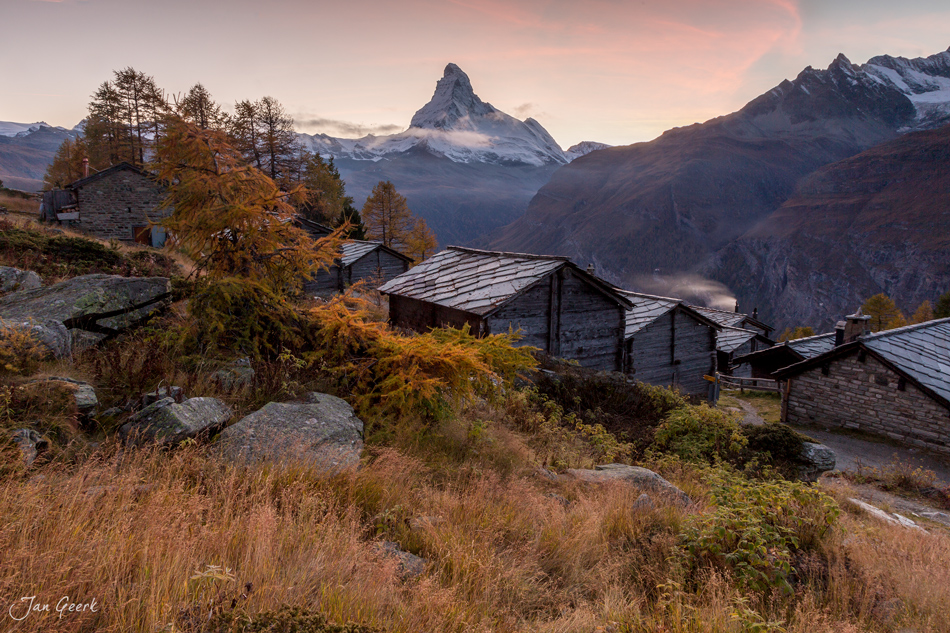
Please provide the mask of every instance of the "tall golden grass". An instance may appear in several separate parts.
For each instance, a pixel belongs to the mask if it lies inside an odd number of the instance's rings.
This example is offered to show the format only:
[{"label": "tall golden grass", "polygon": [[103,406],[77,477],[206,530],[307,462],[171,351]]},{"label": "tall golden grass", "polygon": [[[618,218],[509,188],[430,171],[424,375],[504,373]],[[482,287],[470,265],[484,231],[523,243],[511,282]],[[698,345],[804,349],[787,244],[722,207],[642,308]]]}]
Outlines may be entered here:
[{"label": "tall golden grass", "polygon": [[[803,571],[795,596],[743,594],[730,576],[710,569],[696,590],[685,589],[673,556],[687,514],[704,511],[705,501],[685,510],[656,499],[656,508],[633,509],[639,491],[622,485],[595,487],[538,477],[527,465],[504,474],[490,466],[494,461],[468,457],[451,469],[433,465],[424,451],[416,455],[393,449],[376,449],[361,470],[329,479],[313,471],[283,467],[233,468],[202,447],[188,446],[170,452],[130,451],[107,446],[80,466],[51,465],[38,474],[8,477],[0,483],[0,603],[4,631],[195,631],[216,608],[256,613],[289,604],[321,612],[337,622],[352,621],[389,631],[790,631],[813,633],[837,631],[949,630],[950,540],[945,533],[920,534],[878,524],[858,514],[846,515],[841,529],[812,560],[796,561]],[[402,580],[397,562],[383,555],[377,545],[383,538],[427,559],[426,571],[419,579]],[[703,486],[683,465],[667,474],[699,497]],[[98,611],[57,614],[55,604],[65,596],[76,604],[96,600]],[[23,615],[21,598],[30,596],[52,609],[14,621],[8,614]]]}]

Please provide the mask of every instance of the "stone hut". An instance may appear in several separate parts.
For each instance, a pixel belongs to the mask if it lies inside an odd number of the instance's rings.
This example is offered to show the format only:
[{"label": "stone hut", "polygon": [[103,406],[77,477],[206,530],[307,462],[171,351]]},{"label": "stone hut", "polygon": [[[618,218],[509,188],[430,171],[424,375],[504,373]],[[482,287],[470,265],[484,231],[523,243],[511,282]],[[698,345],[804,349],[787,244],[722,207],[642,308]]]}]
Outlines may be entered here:
[{"label": "stone hut", "polygon": [[713,398],[715,393],[715,385],[703,377],[715,375],[717,367],[717,333],[723,328],[719,324],[703,315],[678,299],[621,291],[622,295],[634,305],[626,314],[624,371],[640,381],[653,385],[678,387],[683,393]]},{"label": "stone hut", "polygon": [[408,271],[412,262],[411,258],[378,242],[355,240],[348,240],[341,245],[341,254],[329,271],[321,270],[311,279],[304,283],[304,292],[310,295],[321,296],[342,292],[348,287],[360,281],[366,282],[370,288],[374,288]]},{"label": "stone hut", "polygon": [[128,243],[138,243],[154,246],[163,246],[165,239],[164,229],[153,225],[172,213],[172,208],[160,208],[166,193],[165,187],[141,170],[128,163],[123,162],[69,184],[62,190],[54,190],[45,193],[41,212],[44,220],[62,223],[72,228],[105,240],[113,239]]},{"label": "stone hut", "polygon": [[435,327],[448,326],[460,328],[468,324],[474,334],[485,335],[520,330],[522,337],[518,344],[537,347],[553,356],[576,360],[583,366],[601,370],[622,371],[626,313],[633,305],[611,285],[573,264],[568,258],[487,251],[451,246],[381,287],[380,291],[389,296],[389,320],[395,326],[423,332]]},{"label": "stone hut", "polygon": [[783,421],[792,425],[815,425],[859,430],[886,437],[910,445],[950,454],[950,319],[941,319],[872,334],[862,332],[861,315],[852,315],[844,325],[834,347],[828,351],[775,372],[776,378],[786,381],[783,399]]}]

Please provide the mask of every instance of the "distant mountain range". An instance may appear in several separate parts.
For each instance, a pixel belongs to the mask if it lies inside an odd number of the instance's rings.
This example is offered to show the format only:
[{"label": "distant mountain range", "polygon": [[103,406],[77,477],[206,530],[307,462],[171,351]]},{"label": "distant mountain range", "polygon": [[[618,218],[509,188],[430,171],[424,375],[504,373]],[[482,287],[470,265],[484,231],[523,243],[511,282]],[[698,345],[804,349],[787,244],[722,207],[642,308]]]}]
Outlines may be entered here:
[{"label": "distant mountain range", "polygon": [[[758,306],[761,316],[782,325],[824,325],[838,317],[843,303],[833,305],[803,293],[795,299],[810,304],[796,316],[782,310],[776,288],[740,279],[742,267],[734,264],[721,274],[716,264],[725,261],[725,250],[758,226],[793,196],[804,179],[821,167],[840,161],[913,130],[933,129],[950,122],[950,51],[912,60],[881,55],[858,67],[841,54],[826,70],[805,69],[794,81],[785,81],[735,113],[703,123],[668,131],[654,141],[593,152],[559,169],[532,200],[525,215],[482,241],[497,249],[567,255],[580,262],[593,262],[602,276],[627,287],[660,291],[658,281],[683,292],[680,278],[694,278],[697,273],[725,281],[746,310]],[[803,272],[823,267],[832,253],[811,252],[813,260],[798,260]],[[782,223],[761,224],[760,232],[779,227]],[[767,235],[759,232],[755,244],[768,244]],[[937,293],[940,280],[936,279],[925,292]],[[927,263],[920,263],[919,275],[927,279]],[[782,320],[808,317],[810,324]],[[930,213],[945,214],[948,209],[936,207]],[[868,248],[885,248],[883,241]],[[923,286],[913,296],[924,296]]]},{"label": "distant mountain range", "polygon": [[80,133],[78,127],[71,130],[61,127],[54,127],[42,122],[29,124],[8,122],[0,122],[0,180],[8,187],[28,191],[38,191],[42,189],[44,176],[47,166],[51,163],[57,149],[66,138],[75,137]]},{"label": "distant mountain range", "polygon": [[430,101],[415,113],[406,132],[384,136],[368,136],[358,139],[340,139],[321,134],[300,136],[309,150],[333,157],[358,207],[380,180],[390,180],[407,199],[411,209],[423,217],[435,232],[441,244],[466,244],[486,233],[518,218],[525,210],[529,201],[557,168],[585,154],[608,146],[602,143],[584,142],[564,151],[539,122],[531,118],[521,121],[499,110],[476,95],[469,78],[457,65],[449,63]]}]

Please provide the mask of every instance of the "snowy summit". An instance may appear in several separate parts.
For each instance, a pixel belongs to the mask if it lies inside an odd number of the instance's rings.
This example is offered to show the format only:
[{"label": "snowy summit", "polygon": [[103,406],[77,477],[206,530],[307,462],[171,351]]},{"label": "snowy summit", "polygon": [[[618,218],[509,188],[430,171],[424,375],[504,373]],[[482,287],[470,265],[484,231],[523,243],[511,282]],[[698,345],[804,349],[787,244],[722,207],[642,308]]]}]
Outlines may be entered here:
[{"label": "snowy summit", "polygon": [[358,139],[341,139],[322,134],[311,135],[301,134],[302,141],[313,151],[339,159],[378,160],[418,148],[460,163],[524,164],[538,166],[567,163],[574,157],[566,154],[541,124],[531,118],[521,121],[497,109],[477,96],[466,73],[457,64],[449,63],[437,84],[432,99],[415,113],[406,132],[386,136],[368,136]]}]

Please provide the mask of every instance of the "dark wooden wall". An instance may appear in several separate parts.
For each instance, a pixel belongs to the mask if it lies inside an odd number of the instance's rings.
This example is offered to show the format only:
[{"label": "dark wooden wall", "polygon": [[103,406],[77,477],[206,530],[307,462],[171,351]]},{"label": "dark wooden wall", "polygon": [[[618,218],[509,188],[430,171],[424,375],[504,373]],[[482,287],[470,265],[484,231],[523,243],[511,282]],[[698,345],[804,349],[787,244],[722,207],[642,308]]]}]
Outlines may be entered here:
[{"label": "dark wooden wall", "polygon": [[408,270],[408,262],[379,249],[375,249],[346,268],[343,281],[348,285],[364,280],[375,288],[403,273]]},{"label": "dark wooden wall", "polygon": [[332,265],[329,270],[321,270],[317,272],[313,278],[304,282],[303,286],[303,290],[305,294],[312,296],[318,295],[322,296],[334,293],[339,292],[342,286],[340,275],[340,267],[336,265]]},{"label": "dark wooden wall", "polygon": [[655,321],[627,340],[626,371],[639,381],[649,384],[664,386],[676,385],[686,394],[707,395],[711,383],[704,379],[704,375],[714,375],[716,368],[716,348],[715,329],[699,321],[687,313],[675,309]]},{"label": "dark wooden wall", "polygon": [[519,344],[535,346],[555,356],[578,361],[582,366],[616,372],[622,368],[624,309],[598,289],[575,275],[567,268],[562,268],[526,290],[487,319],[488,331],[493,334],[507,332],[509,328],[522,330],[523,338]]},{"label": "dark wooden wall", "polygon": [[389,295],[389,321],[394,326],[424,333],[435,327],[447,326],[461,328],[467,323],[471,326],[472,334],[485,334],[485,327],[481,318],[476,315],[462,311],[431,303],[397,295]]}]

